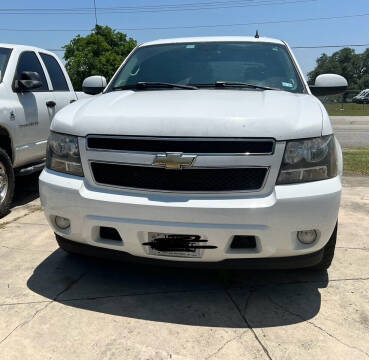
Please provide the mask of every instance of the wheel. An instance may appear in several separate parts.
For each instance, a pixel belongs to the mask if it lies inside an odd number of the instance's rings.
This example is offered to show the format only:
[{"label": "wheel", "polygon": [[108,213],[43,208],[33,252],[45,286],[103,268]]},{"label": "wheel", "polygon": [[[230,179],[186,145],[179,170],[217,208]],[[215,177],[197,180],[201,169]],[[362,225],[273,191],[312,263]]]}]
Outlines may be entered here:
[{"label": "wheel", "polygon": [[337,233],[337,229],[338,225],[337,222],[334,230],[330,238],[330,239],[324,248],[323,256],[322,259],[319,263],[312,267],[313,270],[327,270],[330,266],[333,259],[336,245]]},{"label": "wheel", "polygon": [[14,194],[15,180],[14,172],[11,160],[6,152],[0,147],[0,219],[7,214]]}]

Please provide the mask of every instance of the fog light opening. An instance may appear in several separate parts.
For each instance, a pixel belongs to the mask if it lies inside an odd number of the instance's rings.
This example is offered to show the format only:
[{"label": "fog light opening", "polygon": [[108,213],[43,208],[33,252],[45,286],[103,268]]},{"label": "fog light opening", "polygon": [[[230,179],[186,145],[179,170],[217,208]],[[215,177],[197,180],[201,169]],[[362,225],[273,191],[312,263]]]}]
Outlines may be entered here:
[{"label": "fog light opening", "polygon": [[304,244],[312,244],[317,238],[317,231],[315,230],[306,230],[302,231],[298,231],[297,233],[297,237],[300,242]]},{"label": "fog light opening", "polygon": [[61,229],[64,230],[68,229],[70,226],[70,220],[66,218],[58,216],[56,216],[54,221],[55,221],[56,226]]}]

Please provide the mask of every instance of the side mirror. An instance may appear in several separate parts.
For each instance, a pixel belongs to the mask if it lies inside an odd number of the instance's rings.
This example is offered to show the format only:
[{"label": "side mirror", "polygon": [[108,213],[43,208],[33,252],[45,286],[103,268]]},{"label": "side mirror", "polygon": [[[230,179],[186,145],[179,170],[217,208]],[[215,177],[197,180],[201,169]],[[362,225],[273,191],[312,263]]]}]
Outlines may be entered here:
[{"label": "side mirror", "polygon": [[347,89],[348,85],[347,80],[343,77],[339,75],[333,74],[324,74],[318,76],[315,81],[315,85],[309,86],[312,93],[316,96],[320,96],[333,95],[338,94],[343,92]]},{"label": "side mirror", "polygon": [[15,91],[18,92],[28,92],[39,88],[43,86],[40,76],[37,72],[25,71],[23,72],[22,72],[19,79],[15,81]]},{"label": "side mirror", "polygon": [[107,84],[106,78],[102,76],[96,75],[95,76],[91,76],[84,79],[83,84],[82,83],[83,92],[90,95],[95,95],[100,93],[103,91]]}]

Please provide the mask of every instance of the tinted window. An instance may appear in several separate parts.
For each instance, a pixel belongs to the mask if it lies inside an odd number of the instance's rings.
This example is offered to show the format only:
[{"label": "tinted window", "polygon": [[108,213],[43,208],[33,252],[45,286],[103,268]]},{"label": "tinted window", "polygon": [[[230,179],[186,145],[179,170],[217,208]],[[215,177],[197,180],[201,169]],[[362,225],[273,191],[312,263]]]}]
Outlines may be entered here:
[{"label": "tinted window", "polygon": [[144,46],[137,49],[114,79],[110,88],[122,88],[132,86],[140,82],[163,82],[180,84],[209,86],[213,85],[218,81],[241,82],[257,85],[270,87],[292,92],[300,93],[304,91],[304,87],[288,52],[285,46],[281,44],[250,42],[197,42],[193,43],[179,43],[148,46]]},{"label": "tinted window", "polygon": [[52,82],[53,90],[56,91],[69,91],[68,85],[62,70],[56,59],[53,56],[45,54],[40,54],[41,57],[46,67]]},{"label": "tinted window", "polygon": [[48,90],[48,86],[46,78],[44,72],[40,63],[35,53],[33,52],[23,52],[20,57],[17,68],[17,72],[16,73],[17,79],[21,79],[21,76],[22,72],[26,71],[37,72],[40,76],[42,83],[42,87],[32,91],[46,91]]},{"label": "tinted window", "polygon": [[1,82],[5,73],[6,68],[11,51],[11,49],[5,48],[0,48],[0,82]]}]

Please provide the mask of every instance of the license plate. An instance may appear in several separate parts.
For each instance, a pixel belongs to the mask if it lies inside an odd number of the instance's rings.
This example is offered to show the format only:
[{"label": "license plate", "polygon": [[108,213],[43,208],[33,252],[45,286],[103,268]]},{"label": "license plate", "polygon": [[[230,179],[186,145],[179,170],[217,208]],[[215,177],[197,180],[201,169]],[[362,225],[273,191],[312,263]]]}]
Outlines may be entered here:
[{"label": "license plate", "polygon": [[[190,248],[193,246],[200,245],[202,241],[198,235],[186,235],[159,233],[148,233],[148,242],[144,244],[147,251],[149,255],[162,256],[172,257],[191,258],[201,258],[203,253],[203,249],[199,248]],[[168,250],[164,248],[168,245]],[[154,247],[160,247],[158,249]],[[160,243],[160,246],[157,245]]]}]

